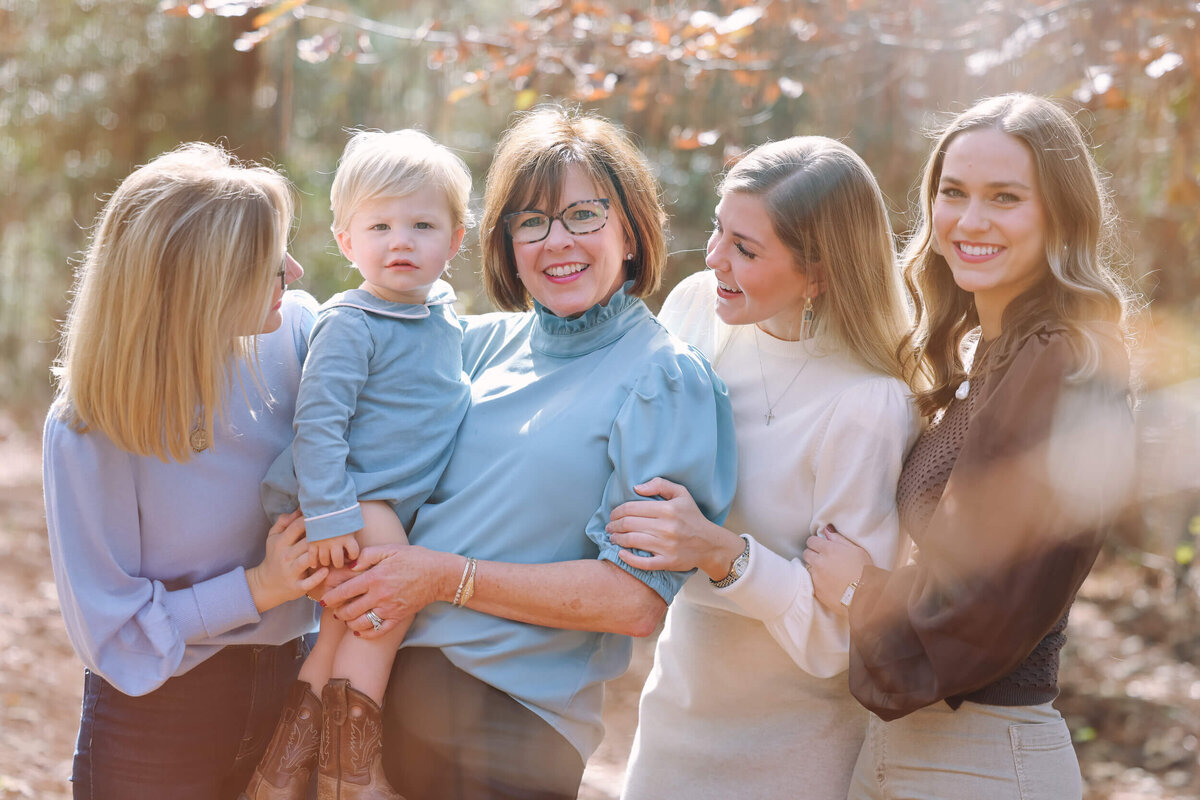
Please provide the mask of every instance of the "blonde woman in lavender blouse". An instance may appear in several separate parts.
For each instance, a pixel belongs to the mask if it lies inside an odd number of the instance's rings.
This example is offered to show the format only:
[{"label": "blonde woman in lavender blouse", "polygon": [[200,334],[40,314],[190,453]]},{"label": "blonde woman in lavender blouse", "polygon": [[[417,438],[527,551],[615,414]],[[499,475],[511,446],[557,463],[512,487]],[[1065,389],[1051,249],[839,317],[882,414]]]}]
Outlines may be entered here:
[{"label": "blonde woman in lavender blouse", "polygon": [[325,577],[326,570],[310,571],[301,527],[272,526],[259,503],[258,480],[291,437],[293,407],[315,305],[307,294],[283,290],[304,271],[285,251],[293,208],[287,180],[269,168],[242,166],[217,146],[195,143],[163,155],[128,176],[106,202],[80,270],[59,364],[59,394],[46,419],[43,448],[45,501],[52,562],[67,633],[86,669],[80,727],[72,774],[75,797],[93,800],[227,800],[236,797],[262,753],[307,649],[303,636],[314,628],[316,605],[302,595]]}]

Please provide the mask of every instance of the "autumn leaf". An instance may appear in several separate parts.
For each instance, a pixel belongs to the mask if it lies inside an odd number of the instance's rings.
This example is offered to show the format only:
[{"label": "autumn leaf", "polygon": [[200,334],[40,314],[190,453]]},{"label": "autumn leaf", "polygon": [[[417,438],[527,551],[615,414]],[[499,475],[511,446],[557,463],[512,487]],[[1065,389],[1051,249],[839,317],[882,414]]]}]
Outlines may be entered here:
[{"label": "autumn leaf", "polygon": [[466,98],[476,94],[480,92],[484,85],[484,83],[477,83],[460,86],[450,91],[446,97],[446,103],[455,104]]},{"label": "autumn leaf", "polygon": [[738,85],[749,87],[754,87],[760,85],[765,75],[760,72],[739,69],[735,70],[731,73],[734,80]]},{"label": "autumn leaf", "polygon": [[190,15],[189,7],[191,2],[173,2],[170,0],[163,0],[158,7],[159,12],[166,16],[177,17],[185,17]]},{"label": "autumn leaf", "polygon": [[307,0],[286,0],[275,7],[256,15],[252,22],[252,28],[259,29],[264,27],[283,15],[292,11],[298,7],[307,3]]},{"label": "autumn leaf", "polygon": [[667,24],[654,19],[651,23],[655,40],[660,44],[665,45],[671,43],[672,33],[671,29]]},{"label": "autumn leaf", "polygon": [[1170,182],[1166,188],[1166,200],[1168,205],[1178,207],[1195,207],[1200,204],[1200,187],[1195,180],[1185,174],[1177,174]]},{"label": "autumn leaf", "polygon": [[671,146],[680,150],[693,150],[713,145],[719,140],[720,134],[719,130],[695,131],[689,128],[671,130]]},{"label": "autumn leaf", "polygon": [[514,105],[516,110],[526,110],[531,107],[537,102],[538,96],[538,92],[533,89],[526,89],[517,93]]},{"label": "autumn leaf", "polygon": [[1129,104],[1128,99],[1123,91],[1119,88],[1115,86],[1107,91],[1099,98],[1104,108],[1112,110],[1123,110],[1127,108]]}]

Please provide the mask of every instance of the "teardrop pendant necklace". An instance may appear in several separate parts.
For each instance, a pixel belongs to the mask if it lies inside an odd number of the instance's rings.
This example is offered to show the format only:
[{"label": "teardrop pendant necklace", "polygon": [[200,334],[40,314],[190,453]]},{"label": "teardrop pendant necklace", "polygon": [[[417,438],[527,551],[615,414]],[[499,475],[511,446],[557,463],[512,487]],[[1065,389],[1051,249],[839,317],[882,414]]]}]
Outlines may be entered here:
[{"label": "teardrop pendant necklace", "polygon": [[971,363],[966,370],[966,375],[954,392],[954,397],[961,401],[966,400],[970,394],[972,374],[979,375],[990,346],[991,342],[985,342],[981,336],[976,341],[971,352]]}]

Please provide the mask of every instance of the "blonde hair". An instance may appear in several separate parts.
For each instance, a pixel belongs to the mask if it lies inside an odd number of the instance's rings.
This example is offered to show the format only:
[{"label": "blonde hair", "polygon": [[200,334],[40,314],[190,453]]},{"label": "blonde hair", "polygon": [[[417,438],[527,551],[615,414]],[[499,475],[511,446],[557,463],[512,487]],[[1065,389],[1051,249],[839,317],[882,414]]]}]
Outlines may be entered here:
[{"label": "blonde hair", "polygon": [[79,431],[98,430],[127,452],[183,462],[191,458],[190,433],[198,425],[212,432],[215,418],[224,414],[231,378],[230,360],[251,354],[253,338],[244,334],[260,331],[267,318],[272,285],[284,260],[294,204],[288,182],[271,168],[242,165],[218,146],[193,142],[162,155],[131,173],[109,198],[99,216],[75,283],[75,298],[63,330],[61,353],[55,369],[66,416]]},{"label": "blonde hair", "polygon": [[797,265],[812,280],[824,280],[825,290],[813,299],[813,335],[846,351],[877,372],[903,379],[907,378],[897,352],[910,322],[883,195],[867,164],[847,145],[822,136],[801,136],[758,146],[740,159],[724,176],[718,188],[719,194],[741,193],[762,197],[777,237],[789,248]]},{"label": "blonde hair", "polygon": [[1072,380],[1088,378],[1099,367],[1104,338],[1123,327],[1130,293],[1114,270],[1116,217],[1090,148],[1078,123],[1060,105],[1046,98],[1018,93],[984,99],[957,116],[939,132],[924,171],[918,209],[918,223],[904,251],[905,280],[916,299],[916,325],[904,343],[903,355],[910,368],[927,374],[931,387],[916,398],[922,413],[929,417],[947,405],[966,374],[961,353],[962,340],[979,322],[973,295],[958,288],[946,260],[933,249],[932,215],[946,153],[956,136],[968,130],[991,128],[1019,139],[1032,155],[1037,185],[1045,215],[1045,257],[1048,268],[1044,279],[1008,304],[1003,314],[1001,335],[990,345],[988,359],[991,370],[1007,364],[1020,341],[1041,322],[1052,321],[1066,325],[1078,350],[1080,365]]},{"label": "blonde hair", "polygon": [[540,107],[522,115],[503,135],[486,179],[481,235],[483,250],[483,284],[491,301],[501,310],[518,311],[531,308],[531,298],[518,277],[513,248],[503,223],[504,214],[536,207],[557,209],[567,169],[578,165],[611,201],[611,207],[631,244],[633,260],[626,262],[626,279],[634,279],[631,295],[644,298],[659,287],[666,262],[666,216],[661,203],[659,185],[642,153],[619,127],[600,117],[581,113],[578,109],[554,105]]},{"label": "blonde hair", "polygon": [[469,206],[472,181],[469,169],[463,159],[422,132],[410,129],[389,132],[361,130],[354,132],[339,161],[330,196],[333,217],[332,230],[336,236],[347,229],[354,214],[363,203],[381,197],[403,197],[431,183],[443,192],[449,205],[454,226],[465,228],[472,224],[473,216]]}]

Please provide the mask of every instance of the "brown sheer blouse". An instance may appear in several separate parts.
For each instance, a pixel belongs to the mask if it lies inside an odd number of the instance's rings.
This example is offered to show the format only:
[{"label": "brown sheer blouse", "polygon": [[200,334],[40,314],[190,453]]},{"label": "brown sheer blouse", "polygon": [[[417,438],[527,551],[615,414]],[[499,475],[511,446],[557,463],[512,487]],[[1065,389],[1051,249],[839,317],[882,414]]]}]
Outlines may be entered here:
[{"label": "brown sheer blouse", "polygon": [[851,608],[850,688],[860,703],[887,721],[944,699],[955,709],[965,700],[998,705],[1033,705],[1056,697],[1058,662],[1068,611],[1097,554],[1105,534],[1124,507],[1133,483],[1133,426],[1128,404],[1128,358],[1115,329],[1105,339],[1101,366],[1089,380],[1069,381],[1080,362],[1080,351],[1065,328],[1044,324],[1022,341],[1006,367],[989,371],[986,355],[977,362],[966,399],[953,401],[916,443],[905,464],[897,493],[902,526],[917,546],[916,562],[890,572],[866,567]]}]

